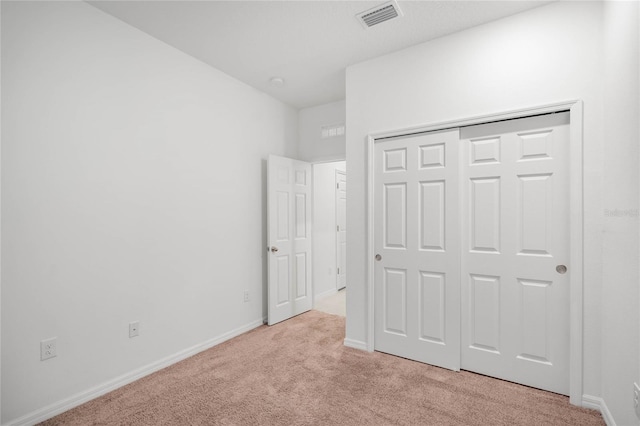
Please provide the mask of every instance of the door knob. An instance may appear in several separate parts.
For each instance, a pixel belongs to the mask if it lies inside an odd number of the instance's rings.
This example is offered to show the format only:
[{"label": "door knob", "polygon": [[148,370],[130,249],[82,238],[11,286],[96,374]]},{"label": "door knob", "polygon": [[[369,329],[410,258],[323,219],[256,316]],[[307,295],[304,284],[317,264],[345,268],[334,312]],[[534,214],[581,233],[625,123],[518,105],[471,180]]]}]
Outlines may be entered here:
[{"label": "door knob", "polygon": [[274,253],[278,251],[278,248],[274,246],[272,246],[270,250],[271,250],[272,253]]},{"label": "door knob", "polygon": [[565,274],[567,271],[567,267],[564,265],[560,265],[556,266],[556,271],[560,274]]},{"label": "door knob", "polygon": [[375,260],[378,261],[379,261],[383,258],[382,257],[380,254],[376,254],[375,256]]}]

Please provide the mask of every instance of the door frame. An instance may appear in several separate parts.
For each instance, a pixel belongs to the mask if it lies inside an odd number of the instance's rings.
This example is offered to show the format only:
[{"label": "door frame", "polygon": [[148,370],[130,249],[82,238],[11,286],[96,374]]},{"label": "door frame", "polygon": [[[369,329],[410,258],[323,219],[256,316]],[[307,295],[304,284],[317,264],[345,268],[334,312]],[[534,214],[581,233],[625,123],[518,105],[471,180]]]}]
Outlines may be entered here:
[{"label": "door frame", "polygon": [[[338,175],[341,174],[345,176],[345,182],[346,180],[346,170],[342,171],[343,170],[334,169],[334,180],[336,183],[336,187],[334,190],[334,197],[336,201],[335,208],[336,225],[338,221],[338,215],[337,200],[338,190],[337,185],[338,179]],[[339,256],[340,256],[338,248],[339,241],[338,240],[338,230],[336,230],[336,265],[340,264],[339,263]],[[335,282],[337,291],[340,291],[339,284],[339,280],[338,265],[336,268],[336,276]],[[346,215],[346,209],[345,211],[345,217]],[[346,287],[341,288],[347,288]]]},{"label": "door frame", "polygon": [[580,99],[563,102],[528,108],[471,117],[369,134],[366,140],[366,175],[365,190],[367,212],[366,217],[366,243],[367,249],[366,272],[366,299],[367,313],[366,320],[367,342],[366,349],[372,353],[375,347],[374,336],[375,311],[374,288],[374,144],[383,143],[387,139],[399,136],[454,128],[557,112],[570,111],[569,135],[569,216],[570,220],[569,239],[571,273],[569,287],[569,388],[570,404],[582,406],[583,380],[583,243],[583,218],[584,214],[583,199],[583,103]]}]

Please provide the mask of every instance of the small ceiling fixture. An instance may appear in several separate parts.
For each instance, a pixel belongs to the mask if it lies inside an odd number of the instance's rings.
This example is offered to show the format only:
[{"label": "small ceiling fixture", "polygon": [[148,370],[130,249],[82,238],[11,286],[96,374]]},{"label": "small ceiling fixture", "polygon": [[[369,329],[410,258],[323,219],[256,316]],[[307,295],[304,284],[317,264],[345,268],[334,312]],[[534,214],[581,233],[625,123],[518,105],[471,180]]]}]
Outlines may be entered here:
[{"label": "small ceiling fixture", "polygon": [[356,17],[364,28],[369,28],[380,23],[399,17],[403,16],[403,14],[395,0],[391,0],[356,15]]},{"label": "small ceiling fixture", "polygon": [[280,77],[274,77],[270,79],[270,84],[275,87],[282,87],[284,84],[284,79]]}]

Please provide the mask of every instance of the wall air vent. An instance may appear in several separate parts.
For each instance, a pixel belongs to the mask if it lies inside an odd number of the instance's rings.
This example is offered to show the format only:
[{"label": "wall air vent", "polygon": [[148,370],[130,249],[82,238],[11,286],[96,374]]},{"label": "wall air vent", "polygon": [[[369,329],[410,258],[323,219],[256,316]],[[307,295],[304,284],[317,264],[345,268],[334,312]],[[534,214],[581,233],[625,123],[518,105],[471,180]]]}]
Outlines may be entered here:
[{"label": "wall air vent", "polygon": [[324,139],[341,136],[345,134],[345,123],[338,123],[340,124],[329,125],[321,127],[321,138]]},{"label": "wall air vent", "polygon": [[369,28],[373,26],[392,19],[403,16],[402,12],[399,7],[396,1],[392,0],[384,3],[373,8],[356,15],[357,18],[364,28]]}]

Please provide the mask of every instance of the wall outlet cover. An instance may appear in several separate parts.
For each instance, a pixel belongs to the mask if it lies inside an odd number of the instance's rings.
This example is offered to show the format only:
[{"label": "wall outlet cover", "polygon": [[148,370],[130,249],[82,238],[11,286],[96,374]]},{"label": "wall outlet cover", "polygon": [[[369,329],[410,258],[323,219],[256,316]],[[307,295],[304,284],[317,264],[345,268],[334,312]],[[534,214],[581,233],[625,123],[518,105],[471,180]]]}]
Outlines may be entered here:
[{"label": "wall outlet cover", "polygon": [[43,361],[57,356],[57,338],[53,337],[40,342],[41,356],[41,361]]},{"label": "wall outlet cover", "polygon": [[139,335],[139,322],[137,321],[133,322],[132,321],[129,325],[129,337],[131,338],[135,337]]}]

